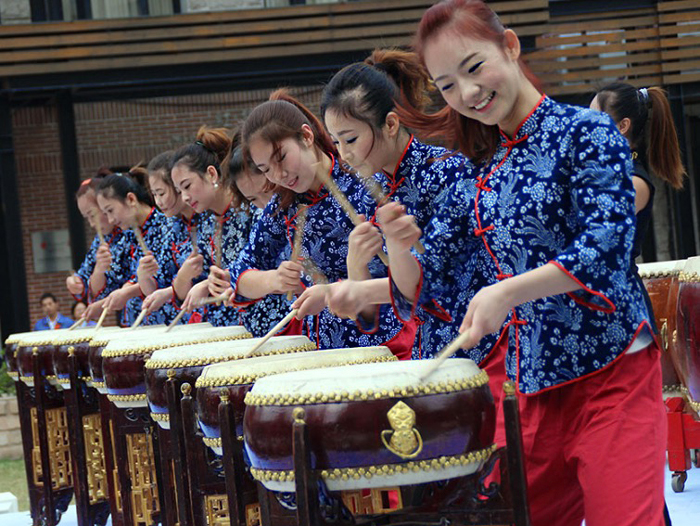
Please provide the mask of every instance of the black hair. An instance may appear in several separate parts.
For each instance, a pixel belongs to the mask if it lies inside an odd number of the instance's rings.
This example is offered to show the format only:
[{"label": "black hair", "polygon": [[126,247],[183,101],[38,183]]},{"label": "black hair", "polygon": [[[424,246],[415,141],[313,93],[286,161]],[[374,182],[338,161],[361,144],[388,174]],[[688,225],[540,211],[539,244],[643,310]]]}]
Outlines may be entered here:
[{"label": "black hair", "polygon": [[39,301],[40,304],[43,303],[43,300],[49,298],[50,298],[55,302],[57,303],[58,302],[56,297],[53,293],[49,292],[46,292],[42,294]]},{"label": "black hair", "polygon": [[146,189],[146,183],[147,173],[145,169],[141,167],[134,167],[130,171],[123,173],[116,173],[108,175],[101,180],[97,188],[97,193],[107,198],[112,198],[124,202],[129,193],[133,193],[136,197],[138,201],[152,207],[153,203],[152,197]]}]

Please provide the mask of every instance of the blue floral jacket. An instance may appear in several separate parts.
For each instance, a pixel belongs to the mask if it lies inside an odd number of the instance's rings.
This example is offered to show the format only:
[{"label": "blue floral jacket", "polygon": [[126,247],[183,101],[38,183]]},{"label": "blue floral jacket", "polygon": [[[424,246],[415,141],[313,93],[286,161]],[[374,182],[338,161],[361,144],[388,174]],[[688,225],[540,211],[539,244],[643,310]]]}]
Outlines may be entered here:
[{"label": "blue floral jacket", "polygon": [[125,283],[128,278],[126,266],[127,260],[123,252],[123,246],[119,243],[123,236],[122,230],[115,226],[112,231],[103,236],[109,248],[112,259],[112,263],[109,270],[105,273],[106,281],[106,285],[96,294],[92,294],[90,290],[90,279],[96,263],[96,253],[100,245],[99,236],[95,236],[82,264],[76,273],[80,278],[84,286],[84,291],[82,297],[73,296],[78,301],[86,301],[89,303],[99,300],[105,297]]},{"label": "blue floral jacket", "polygon": [[[278,211],[279,199],[276,194],[264,210],[261,218],[254,227],[248,244],[237,261],[230,269],[232,283],[236,292],[239,278],[245,272],[251,270],[272,270],[277,268],[281,262],[290,259],[297,215],[300,206],[309,206],[305,225],[301,258],[311,260],[330,282],[347,278],[346,258],[348,251],[348,237],[354,226],[337,201],[322,187],[318,193],[310,192],[297,196],[297,200],[285,210]],[[397,336],[403,325],[391,312],[390,306],[384,305],[379,314],[382,325],[370,331],[362,331],[354,321],[338,319],[326,309],[316,316],[309,316],[304,321],[304,331],[321,349],[380,345]],[[358,213],[372,218],[377,205],[363,184],[356,176],[343,170],[334,159],[330,174]],[[375,257],[369,264],[371,276],[379,278],[388,276],[386,267]],[[236,294],[235,301],[244,308],[258,302]],[[313,284],[311,276],[304,274],[301,278],[305,287]]]},{"label": "blue floral jacket", "polygon": [[[416,256],[424,273],[415,299],[418,304],[465,294],[465,304],[483,287],[551,262],[581,285],[580,290],[527,302],[514,308],[500,331],[485,337],[479,345],[465,354],[479,362],[485,358],[501,335],[509,337],[506,370],[522,393],[532,394],[582,378],[609,365],[627,349],[637,334],[650,328],[640,286],[634,278],[629,261],[635,230],[634,193],[630,175],[633,164],[627,142],[606,114],[561,104],[544,97],[520,126],[512,140],[504,137],[492,160],[455,185],[425,232],[425,254]],[[405,311],[410,304],[399,294],[394,296],[396,307]],[[453,313],[461,318],[465,312]]]}]

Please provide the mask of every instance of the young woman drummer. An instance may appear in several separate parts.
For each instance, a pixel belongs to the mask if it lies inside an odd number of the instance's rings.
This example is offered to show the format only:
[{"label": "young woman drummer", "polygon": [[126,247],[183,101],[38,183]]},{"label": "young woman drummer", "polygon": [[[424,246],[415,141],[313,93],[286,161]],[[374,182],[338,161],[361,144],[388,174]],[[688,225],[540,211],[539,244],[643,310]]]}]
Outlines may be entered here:
[{"label": "young woman drummer", "polygon": [[[113,260],[111,252],[115,250],[122,235],[122,231],[118,227],[110,225],[106,215],[99,208],[96,197],[96,190],[104,174],[99,174],[92,178],[84,180],[76,193],[77,206],[86,221],[97,232],[82,264],[75,274],[67,278],[66,283],[68,289],[77,302],[81,301],[87,304],[102,300],[113,288],[106,281],[106,273],[109,269]],[[98,233],[102,233],[103,244]]]},{"label": "young woman drummer", "polygon": [[[169,220],[154,206],[150,195],[145,188],[147,173],[144,168],[133,168],[127,173],[110,174],[100,182],[97,192],[97,202],[112,224],[121,228],[125,233],[120,243],[126,258],[116,266],[114,260],[108,275],[112,273],[123,276],[126,268],[127,281],[118,289],[110,293],[103,305],[104,309],[122,311],[122,326],[131,326],[141,312],[142,299],[157,288],[156,275],[169,257],[168,248],[164,242],[164,234],[169,228]],[[172,314],[161,309],[149,315],[143,320],[144,324],[168,323]],[[140,235],[147,249],[146,254],[139,239]]]},{"label": "young woman drummer", "polygon": [[[320,107],[325,124],[342,158],[364,179],[380,173],[385,201],[394,200],[403,204],[422,229],[426,226],[450,186],[464,176],[466,158],[444,148],[423,144],[403,126],[396,110],[397,104],[421,110],[426,106],[430,78],[415,53],[396,50],[376,50],[363,62],[351,64],[337,73],[323,90]],[[421,326],[419,341],[413,348],[413,358],[431,357],[457,335],[459,321],[449,315],[463,299],[463,292],[446,297],[442,303],[445,308],[436,303],[421,309],[418,321]],[[367,260],[365,254],[374,255],[382,246],[381,235],[373,223],[368,221],[356,227],[350,235],[348,262],[355,260],[362,264]],[[375,287],[384,291],[386,302],[390,302],[388,278],[362,284],[366,287]],[[354,281],[367,279],[366,274],[355,272],[349,263],[349,279]],[[313,291],[307,290],[295,304],[305,312],[305,298]],[[410,322],[411,310],[401,313],[403,319]],[[464,283],[460,283],[460,289],[465,289]]]},{"label": "young woman drummer", "polygon": [[480,0],[445,0],[430,8],[423,16],[416,37],[416,48],[448,106],[432,119],[423,122],[429,130],[456,138],[460,148],[476,165],[473,176],[457,184],[424,233],[426,255],[414,259],[409,250],[420,234],[414,220],[393,202],[380,209],[378,216],[386,239],[394,282],[404,299],[421,303],[440,295],[452,271],[455,251],[467,250],[473,255],[467,263],[483,286],[471,300],[461,328],[468,332],[465,345],[485,351],[501,334],[507,343],[506,368],[519,393],[531,511],[534,525],[579,524],[584,518],[589,526],[607,525],[662,524],[665,425],[659,361],[640,287],[629,265],[634,231],[634,196],[631,178],[631,152],[607,115],[560,104],[540,94],[520,65],[520,44],[514,32],[503,28],[495,14]]},{"label": "young woman drummer", "polygon": [[[169,230],[163,233],[165,246],[169,248],[169,255],[156,277],[156,281],[159,288],[144,299],[143,308],[149,312],[153,312],[167,305],[178,310],[175,300],[176,296],[173,283],[190,281],[202,273],[202,256],[192,252],[192,240],[197,238],[197,230],[202,218],[183,200],[181,194],[175,187],[170,174],[170,167],[175,151],[166,151],[154,157],[147,166],[149,188],[156,204],[167,217],[171,218]],[[175,276],[171,283],[165,276]],[[187,262],[189,255],[194,256]]]},{"label": "young woman drummer", "polygon": [[[362,183],[353,175],[341,169],[336,148],[316,117],[300,103],[283,91],[271,94],[271,99],[255,108],[246,120],[242,128],[244,151],[275,187],[276,193],[253,229],[249,244],[231,270],[231,280],[234,290],[233,302],[241,306],[251,305],[270,294],[299,293],[312,282],[306,276],[315,274],[308,264],[312,262],[330,282],[347,277],[346,255],[348,240],[353,225],[339,202],[330,193],[324,184],[329,178],[338,186],[358,213],[369,217],[373,215],[376,205]],[[322,349],[352,346],[367,346],[385,343],[394,347],[395,352],[403,352],[412,345],[413,337],[405,338],[399,321],[394,319],[371,334],[363,334],[353,321],[338,319],[326,309],[305,321],[305,331]],[[301,246],[301,260],[290,261],[297,226],[305,222]],[[373,278],[386,276],[386,268],[376,258],[369,264]],[[305,214],[305,221],[300,221],[299,213]]]}]

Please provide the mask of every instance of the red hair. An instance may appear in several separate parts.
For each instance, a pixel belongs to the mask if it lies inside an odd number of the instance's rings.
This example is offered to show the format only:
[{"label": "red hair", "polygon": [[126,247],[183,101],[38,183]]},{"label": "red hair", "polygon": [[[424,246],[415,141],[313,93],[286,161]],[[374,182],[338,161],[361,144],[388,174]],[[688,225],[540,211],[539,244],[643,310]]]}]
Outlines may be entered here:
[{"label": "red hair", "polygon": [[[443,0],[430,8],[424,13],[415,36],[413,46],[420,59],[425,63],[424,51],[426,43],[445,31],[450,30],[482,40],[489,41],[505,49],[505,29],[495,12],[481,0]],[[500,141],[499,128],[494,125],[486,125],[476,120],[465,117],[451,107],[447,106],[434,114],[426,114],[407,107],[398,107],[397,112],[404,123],[427,137],[443,137],[475,163],[487,162],[494,154]],[[519,63],[525,77],[539,89],[539,82],[520,58]]]}]

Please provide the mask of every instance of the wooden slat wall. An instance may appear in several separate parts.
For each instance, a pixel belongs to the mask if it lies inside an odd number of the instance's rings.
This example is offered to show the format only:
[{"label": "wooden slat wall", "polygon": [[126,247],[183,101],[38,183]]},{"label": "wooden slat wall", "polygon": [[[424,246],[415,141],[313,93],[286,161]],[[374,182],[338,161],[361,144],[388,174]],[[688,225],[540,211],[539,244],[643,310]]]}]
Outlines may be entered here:
[{"label": "wooden slat wall", "polygon": [[700,81],[700,0],[682,0],[678,1],[661,1],[654,8],[629,10],[613,10],[602,13],[551,18],[547,32],[536,39],[537,51],[526,56],[533,71],[543,82],[548,93],[553,95],[580,93],[590,91],[603,84],[617,80],[623,80],[637,86],[664,85]]},{"label": "wooden slat wall", "polygon": [[[434,0],[376,0],[363,2],[178,15],[174,16],[7,26],[0,26],[0,77],[95,71],[110,69],[131,68],[295,56],[318,53],[361,50],[377,46],[408,45],[421,17]],[[500,14],[504,23],[512,27],[521,35],[540,35],[546,29],[549,17],[548,0],[512,0],[488,3]]]}]

